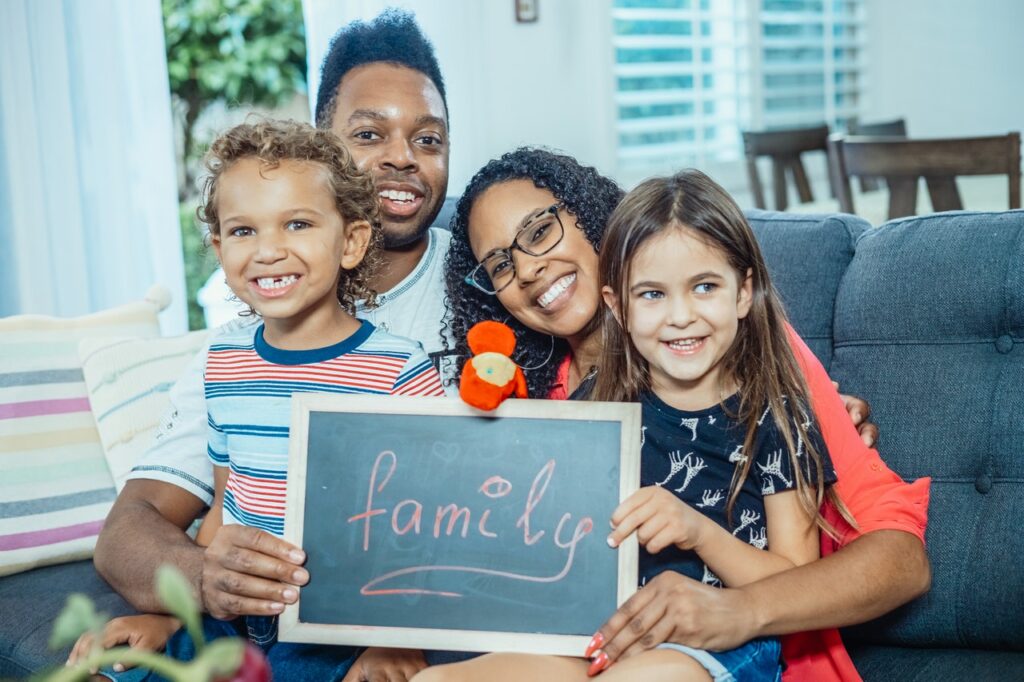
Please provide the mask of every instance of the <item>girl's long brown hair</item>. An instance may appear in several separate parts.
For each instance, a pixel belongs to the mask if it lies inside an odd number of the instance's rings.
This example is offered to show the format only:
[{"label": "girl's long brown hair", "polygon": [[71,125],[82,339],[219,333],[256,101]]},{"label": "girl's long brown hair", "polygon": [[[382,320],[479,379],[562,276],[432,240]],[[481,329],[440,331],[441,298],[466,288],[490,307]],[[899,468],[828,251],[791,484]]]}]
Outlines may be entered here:
[{"label": "girl's long brown hair", "polygon": [[[610,217],[600,252],[601,283],[611,287],[619,301],[621,324],[606,306],[602,322],[602,354],[592,400],[634,401],[651,388],[648,364],[628,336],[629,302],[628,293],[632,262],[642,246],[652,237],[674,229],[686,230],[720,251],[742,282],[749,270],[752,283],[752,302],[748,315],[740,320],[736,337],[722,360],[722,380],[734,380],[740,387],[739,420],[747,425],[743,451],[751,453],[760,418],[767,407],[787,445],[801,505],[821,529],[834,536],[834,531],[818,510],[826,497],[848,521],[852,521],[838,497],[824,485],[824,459],[809,437],[810,405],[808,390],[788,340],[786,315],[770,279],[761,250],[746,219],[728,193],[701,171],[686,169],[672,176],[648,179],[626,195]],[[735,467],[727,507],[730,522],[735,500],[748,475],[753,458],[747,457]],[[810,469],[810,478],[798,455],[802,450]]]}]

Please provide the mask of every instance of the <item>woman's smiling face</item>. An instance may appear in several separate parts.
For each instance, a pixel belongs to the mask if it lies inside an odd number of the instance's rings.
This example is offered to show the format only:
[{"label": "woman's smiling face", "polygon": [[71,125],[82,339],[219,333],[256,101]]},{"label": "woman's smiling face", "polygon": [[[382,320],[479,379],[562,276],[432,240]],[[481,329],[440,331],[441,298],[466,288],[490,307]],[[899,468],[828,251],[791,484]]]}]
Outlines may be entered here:
[{"label": "woman's smiling face", "polygon": [[[535,331],[569,339],[578,336],[595,317],[601,302],[597,252],[576,223],[576,217],[560,207],[558,215],[564,228],[564,237],[552,250],[540,256],[531,256],[518,249],[511,250],[515,268],[513,281],[496,295],[498,300],[516,319]],[[509,248],[523,227],[559,201],[549,190],[538,188],[529,180],[517,179],[494,185],[481,193],[472,206],[468,220],[468,235],[472,252],[479,263],[495,250]]]}]

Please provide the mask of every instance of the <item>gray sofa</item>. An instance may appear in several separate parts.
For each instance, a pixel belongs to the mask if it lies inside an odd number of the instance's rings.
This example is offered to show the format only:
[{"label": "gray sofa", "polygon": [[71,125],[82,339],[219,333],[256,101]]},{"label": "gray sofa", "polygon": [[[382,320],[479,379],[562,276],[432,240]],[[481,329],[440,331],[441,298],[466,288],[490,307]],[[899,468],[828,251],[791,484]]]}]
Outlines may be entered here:
[{"label": "gray sofa", "polygon": [[875,229],[854,216],[808,216],[761,212],[748,213],[794,324],[844,391],[868,397],[881,432],[879,450],[891,468],[907,479],[932,476],[927,543],[933,569],[932,589],[925,596],[879,620],[844,632],[844,639],[864,680],[1024,680],[1024,572],[1020,561],[1024,540],[1013,509],[1024,507],[1024,210],[1001,213],[958,212],[893,221]]},{"label": "gray sofa", "polygon": [[[845,391],[868,397],[882,432],[880,450],[891,467],[906,478],[933,476],[927,541],[933,566],[933,587],[927,595],[877,621],[845,631],[844,638],[865,680],[1024,680],[1024,572],[1018,559],[1024,548],[1013,510],[1024,504],[1024,212],[956,213],[895,221],[876,229],[854,216],[817,216],[753,211],[749,213],[795,327]],[[88,561],[34,570],[0,580],[0,676],[21,677],[64,658],[44,648],[52,620],[68,592],[78,590],[92,594],[103,610],[117,614],[129,609],[96,575]]]}]

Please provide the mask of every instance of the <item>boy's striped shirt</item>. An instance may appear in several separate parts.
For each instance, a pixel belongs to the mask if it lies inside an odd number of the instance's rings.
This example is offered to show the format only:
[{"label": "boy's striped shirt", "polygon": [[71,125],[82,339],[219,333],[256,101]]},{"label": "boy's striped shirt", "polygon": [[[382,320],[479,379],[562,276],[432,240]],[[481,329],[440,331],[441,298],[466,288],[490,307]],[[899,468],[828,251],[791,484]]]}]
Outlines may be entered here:
[{"label": "boy's striped shirt", "polygon": [[378,331],[369,323],[363,321],[358,331],[342,342],[326,348],[303,351],[286,351],[269,346],[263,339],[263,325],[232,329],[213,340],[207,355],[205,386],[208,415],[208,453],[215,466],[230,467],[224,497],[224,522],[253,526],[279,536],[283,534],[288,451],[288,436],[291,413],[290,396],[296,392],[319,392],[349,394],[444,396],[439,376],[418,342]]}]

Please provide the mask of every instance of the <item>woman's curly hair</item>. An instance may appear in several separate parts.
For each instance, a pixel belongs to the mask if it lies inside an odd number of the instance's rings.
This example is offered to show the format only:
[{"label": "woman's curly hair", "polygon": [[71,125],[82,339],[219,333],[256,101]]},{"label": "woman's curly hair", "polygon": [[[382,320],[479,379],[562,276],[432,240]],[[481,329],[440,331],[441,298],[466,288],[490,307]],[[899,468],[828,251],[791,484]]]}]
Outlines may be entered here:
[{"label": "woman's curly hair", "polygon": [[[508,313],[495,296],[486,294],[465,282],[464,278],[477,264],[468,239],[468,218],[474,203],[485,190],[497,184],[520,179],[530,180],[536,187],[550,191],[575,219],[574,225],[582,231],[597,252],[608,218],[624,194],[615,182],[601,175],[595,168],[581,165],[575,158],[544,149],[522,147],[489,162],[473,176],[458,203],[452,223],[452,241],[445,261],[446,302],[450,316],[447,325],[455,344],[459,372],[471,353],[466,339],[468,330],[476,323],[485,320],[503,321],[513,329],[517,338],[516,362],[521,366],[534,369],[525,372],[530,397],[546,397],[553,386],[559,366],[569,352],[568,342],[530,329]],[[590,328],[596,329],[601,317],[597,314]]]},{"label": "woman's curly hair", "polygon": [[341,271],[336,295],[343,308],[354,316],[356,301],[362,300],[371,308],[375,303],[376,294],[368,284],[379,265],[381,240],[378,196],[370,174],[359,170],[341,140],[329,130],[319,129],[298,121],[255,118],[252,122],[237,125],[221,135],[212,143],[206,155],[205,164],[208,174],[203,185],[203,200],[196,212],[199,219],[208,226],[210,240],[220,235],[220,222],[217,205],[217,193],[220,177],[237,162],[247,158],[257,158],[266,169],[274,169],[287,160],[317,163],[325,167],[328,185],[336,207],[346,224],[356,221],[367,221],[371,226],[371,239],[363,259],[355,269]]}]

